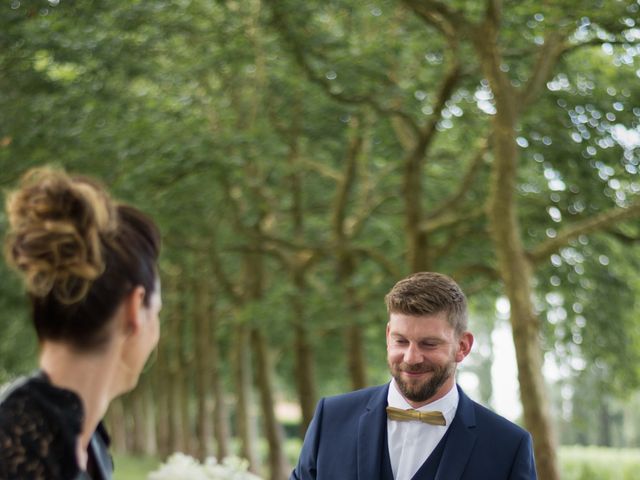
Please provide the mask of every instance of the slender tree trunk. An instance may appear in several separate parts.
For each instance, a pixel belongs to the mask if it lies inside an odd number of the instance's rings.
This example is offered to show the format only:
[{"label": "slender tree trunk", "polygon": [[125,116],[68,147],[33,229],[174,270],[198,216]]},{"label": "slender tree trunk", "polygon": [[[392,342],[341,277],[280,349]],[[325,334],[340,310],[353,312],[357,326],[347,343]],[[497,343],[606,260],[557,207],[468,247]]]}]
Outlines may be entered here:
[{"label": "slender tree trunk", "polygon": [[[169,426],[169,440],[170,452],[181,451],[186,453],[183,431],[181,427],[183,418],[181,417],[182,407],[182,370],[180,346],[181,341],[180,328],[180,316],[175,312],[181,309],[177,308],[168,320],[167,342],[168,374],[165,380],[168,384],[169,393],[168,400]],[[180,298],[183,298],[184,292],[179,291]]]},{"label": "slender tree trunk", "polygon": [[157,451],[163,459],[171,453],[171,445],[170,398],[171,392],[168,380],[169,376],[169,362],[167,357],[166,335],[163,333],[159,347],[157,363],[154,368],[154,379],[156,395],[155,398],[156,412],[155,421],[156,427]]},{"label": "slender tree trunk", "polygon": [[307,327],[300,320],[296,320],[294,324],[294,345],[296,361],[295,369],[296,383],[302,413],[301,432],[303,436],[312,420],[315,408],[316,398],[314,377],[311,346],[308,338]]},{"label": "slender tree trunk", "polygon": [[197,412],[196,416],[197,452],[198,457],[203,461],[209,454],[209,443],[211,436],[210,428],[211,422],[209,395],[210,390],[211,362],[210,356],[212,340],[211,336],[208,301],[208,291],[206,282],[200,281],[194,287],[196,298],[196,308],[194,313],[195,327],[195,343],[196,353],[195,357],[196,395]]},{"label": "slender tree trunk", "polygon": [[213,427],[216,444],[216,455],[218,459],[222,460],[230,454],[229,442],[230,438],[228,411],[226,403],[222,379],[220,373],[220,365],[218,349],[214,347],[211,352],[212,370],[212,388],[214,399],[213,419],[214,419]]},{"label": "slender tree trunk", "polygon": [[362,327],[355,323],[348,326],[346,330],[347,358],[352,390],[357,390],[367,387],[363,334]]},{"label": "slender tree trunk", "polygon": [[250,349],[249,330],[245,324],[238,324],[235,329],[234,349],[233,347],[236,385],[236,416],[238,435],[240,439],[240,455],[249,461],[250,470],[254,473],[258,471],[258,463],[255,451],[255,439],[256,437],[251,419],[251,411],[250,407],[251,403],[251,369],[249,353]]},{"label": "slender tree trunk", "polygon": [[147,455],[155,456],[158,451],[158,444],[156,430],[157,414],[156,416],[157,408],[152,387],[154,379],[150,372],[144,383],[141,393],[142,395],[143,409],[145,420],[144,442],[143,453]]},{"label": "slender tree trunk", "polygon": [[216,334],[218,326],[218,319],[217,312],[212,306],[209,322],[209,326],[211,334],[209,348],[209,360],[210,364],[209,369],[211,376],[211,388],[214,402],[213,411],[213,428],[216,445],[216,456],[220,461],[229,455],[229,440],[230,438],[228,413],[226,404],[220,365],[220,354]]},{"label": "slender tree trunk", "polygon": [[177,370],[172,369],[167,381],[170,385],[169,406],[169,411],[170,427],[169,431],[170,447],[170,452],[185,451],[184,445],[183,432],[181,428],[181,394],[180,381],[178,377]]},{"label": "slender tree trunk", "polygon": [[423,201],[423,193],[422,180],[424,150],[417,148],[407,156],[405,163],[403,196],[404,194],[405,229],[407,244],[407,260],[410,272],[429,271],[428,247],[427,243],[428,237],[421,227],[424,219],[422,203]]},{"label": "slender tree trunk", "polygon": [[313,350],[309,339],[308,328],[306,323],[307,317],[304,301],[306,296],[304,279],[301,272],[297,272],[294,276],[294,286],[297,288],[291,298],[291,302],[293,318],[294,340],[295,374],[295,378],[297,390],[302,412],[301,434],[304,435],[313,416],[316,402],[316,388],[314,379],[315,377],[313,365]]},{"label": "slender tree trunk", "polygon": [[600,404],[599,419],[599,440],[598,444],[601,446],[612,447],[612,420],[610,412],[608,407],[608,403],[606,399],[603,399]]},{"label": "slender tree trunk", "polygon": [[337,186],[332,208],[332,217],[331,221],[336,254],[336,273],[338,285],[343,293],[343,303],[346,307],[347,314],[347,321],[344,332],[344,338],[347,357],[347,364],[353,390],[360,389],[366,387],[366,376],[362,335],[362,327],[357,321],[357,310],[356,303],[357,296],[350,284],[352,277],[356,268],[356,261],[351,249],[351,240],[347,226],[351,201],[358,178],[359,165],[363,150],[366,144],[364,137],[365,127],[355,118],[351,126],[349,145],[345,155],[342,174]]},{"label": "slender tree trunk", "polygon": [[117,452],[126,452],[126,439],[127,435],[126,428],[126,420],[124,411],[122,398],[118,398],[111,402],[107,417],[107,423],[112,443],[113,450]]},{"label": "slender tree trunk", "polygon": [[[178,385],[179,405],[179,426],[183,444],[184,452],[191,455],[195,455],[196,446],[194,443],[193,433],[191,423],[190,407],[191,391],[191,378],[189,374],[194,371],[193,364],[190,360],[188,354],[189,348],[184,334],[186,333],[187,323],[182,324],[182,334],[180,338],[180,367],[176,380]],[[187,314],[183,318],[190,318]]]},{"label": "slender tree trunk", "polygon": [[347,358],[347,367],[349,374],[352,390],[364,389],[367,385],[363,331],[362,327],[357,321],[361,307],[358,302],[357,297],[357,293],[349,284],[355,269],[355,260],[350,252],[343,250],[338,255],[337,275],[339,284],[344,295],[344,305],[345,303],[349,323],[345,329],[344,336]]},{"label": "slender tree trunk", "polygon": [[[293,258],[290,266],[292,281],[295,290],[290,299],[292,308],[292,323],[294,334],[295,382],[302,413],[301,434],[304,435],[313,416],[316,400],[316,393],[315,374],[313,366],[313,347],[309,338],[307,313],[305,305],[306,291],[306,275],[307,260],[301,254]],[[291,218],[293,226],[294,235],[297,241],[304,242],[304,220],[303,191],[298,140],[302,123],[302,113],[299,100],[296,104],[292,120],[288,160],[291,167],[290,179],[292,196]]]},{"label": "slender tree trunk", "polygon": [[271,377],[271,362],[269,357],[267,344],[263,334],[258,328],[254,328],[251,332],[251,341],[252,349],[255,355],[256,375],[260,395],[265,434],[269,447],[269,478],[272,480],[282,480],[288,478],[289,470],[284,453],[283,444],[283,431],[275,416],[275,406],[273,388],[273,383]]},{"label": "slender tree trunk", "polygon": [[129,394],[131,408],[130,413],[132,417],[131,420],[132,431],[130,452],[136,454],[142,454],[145,448],[146,432],[146,424],[144,400],[141,389],[143,386],[139,384],[135,390]]},{"label": "slender tree trunk", "polygon": [[132,450],[133,445],[134,441],[133,424],[134,420],[132,412],[132,403],[130,395],[125,395],[121,397],[121,402],[123,413],[123,430],[125,435],[124,452],[128,452]]}]

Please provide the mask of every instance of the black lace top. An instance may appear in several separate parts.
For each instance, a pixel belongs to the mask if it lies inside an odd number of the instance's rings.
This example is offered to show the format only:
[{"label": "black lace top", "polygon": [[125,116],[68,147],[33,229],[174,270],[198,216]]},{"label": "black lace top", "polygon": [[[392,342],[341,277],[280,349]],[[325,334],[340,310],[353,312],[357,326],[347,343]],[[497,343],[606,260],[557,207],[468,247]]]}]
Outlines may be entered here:
[{"label": "black lace top", "polygon": [[112,464],[107,447],[110,440],[101,424],[91,438],[87,471],[82,471],[78,466],[76,456],[76,442],[81,430],[84,415],[81,400],[74,392],[56,387],[50,384],[45,374],[40,372],[33,376],[15,381],[0,397],[0,479],[41,480],[107,480],[111,478]]}]

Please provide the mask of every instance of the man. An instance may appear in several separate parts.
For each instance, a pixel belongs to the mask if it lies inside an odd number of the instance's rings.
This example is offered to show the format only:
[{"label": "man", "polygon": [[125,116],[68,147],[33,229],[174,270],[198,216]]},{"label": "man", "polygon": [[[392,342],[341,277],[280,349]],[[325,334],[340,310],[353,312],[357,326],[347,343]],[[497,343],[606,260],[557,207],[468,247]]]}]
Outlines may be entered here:
[{"label": "man", "polygon": [[452,279],[437,273],[424,272],[415,274],[397,283],[385,298],[389,315],[386,331],[387,359],[392,378],[391,383],[320,400],[306,435],[298,463],[290,480],[517,480],[537,479],[530,435],[519,427],[469,399],[455,383],[456,366],[470,353],[474,337],[467,330],[467,308],[465,295]]}]

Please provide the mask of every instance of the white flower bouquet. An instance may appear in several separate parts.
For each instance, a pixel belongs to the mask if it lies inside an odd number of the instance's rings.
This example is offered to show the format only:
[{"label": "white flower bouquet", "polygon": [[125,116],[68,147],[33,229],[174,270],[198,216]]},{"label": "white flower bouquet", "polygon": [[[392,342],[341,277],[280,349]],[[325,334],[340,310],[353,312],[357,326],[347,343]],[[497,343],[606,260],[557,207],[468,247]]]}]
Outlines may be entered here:
[{"label": "white flower bouquet", "polygon": [[208,457],[204,463],[199,462],[191,456],[180,453],[174,453],[156,470],[148,475],[148,480],[261,480],[260,477],[248,472],[248,462],[238,457],[226,457],[220,464],[215,457]]}]

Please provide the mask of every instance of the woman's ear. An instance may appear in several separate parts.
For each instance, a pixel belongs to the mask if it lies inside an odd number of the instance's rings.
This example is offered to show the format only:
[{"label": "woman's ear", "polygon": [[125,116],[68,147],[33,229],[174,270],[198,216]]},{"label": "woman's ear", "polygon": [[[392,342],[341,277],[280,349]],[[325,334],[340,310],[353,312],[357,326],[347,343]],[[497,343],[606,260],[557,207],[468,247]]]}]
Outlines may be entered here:
[{"label": "woman's ear", "polygon": [[129,334],[135,333],[141,328],[141,310],[143,306],[145,297],[145,290],[143,286],[138,286],[133,289],[131,293],[126,296],[124,302],[125,302],[124,307],[125,312],[124,321],[124,331]]}]

